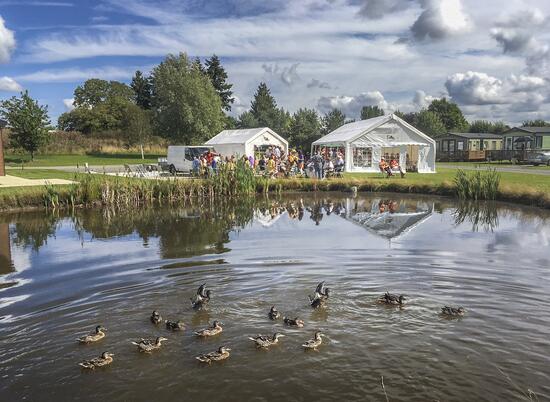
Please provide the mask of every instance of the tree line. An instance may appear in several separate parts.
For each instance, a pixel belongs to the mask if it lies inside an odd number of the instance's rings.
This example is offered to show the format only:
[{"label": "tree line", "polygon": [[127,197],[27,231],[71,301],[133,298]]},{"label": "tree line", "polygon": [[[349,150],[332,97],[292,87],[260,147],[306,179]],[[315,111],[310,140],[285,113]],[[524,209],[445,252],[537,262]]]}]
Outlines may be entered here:
[{"label": "tree line", "polygon": [[[292,146],[308,151],[313,141],[343,125],[354,120],[349,118],[340,109],[332,109],[322,116],[313,108],[300,108],[293,114],[278,105],[265,82],[260,83],[253,97],[249,109],[235,118],[229,115],[235,99],[227,73],[216,54],[202,62],[199,58],[191,59],[184,53],[168,56],[147,75],[137,70],[129,85],[121,82],[96,79],[89,79],[75,89],[74,94],[73,109],[59,116],[58,129],[64,131],[76,131],[92,136],[104,133],[109,133],[123,139],[129,146],[146,144],[152,135],[163,137],[175,144],[202,144],[223,129],[269,127],[287,139]],[[428,107],[417,112],[403,113],[399,111],[394,112],[410,124],[434,138],[449,132],[501,133],[509,128],[504,122],[483,120],[467,121],[458,105],[446,99],[434,99]],[[24,91],[19,98],[15,97],[0,103],[0,115],[7,119],[12,129],[11,142],[33,155],[48,139],[47,127],[50,123],[46,107],[40,105]],[[384,110],[378,106],[366,105],[360,111],[361,120],[384,115]],[[525,121],[524,126],[542,126],[550,124],[541,120]]]}]

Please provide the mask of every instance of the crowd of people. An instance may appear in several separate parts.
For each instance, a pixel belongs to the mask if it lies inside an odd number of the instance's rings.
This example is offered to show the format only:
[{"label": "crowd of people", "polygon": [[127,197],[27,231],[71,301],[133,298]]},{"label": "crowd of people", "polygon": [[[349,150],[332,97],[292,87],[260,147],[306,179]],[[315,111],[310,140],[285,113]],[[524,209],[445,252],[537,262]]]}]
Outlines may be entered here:
[{"label": "crowd of people", "polygon": [[[280,146],[267,146],[263,151],[257,150],[254,155],[242,156],[242,161],[252,168],[257,174],[271,178],[300,176],[313,177],[320,179],[334,177],[340,177],[345,167],[345,150],[341,148],[319,148],[309,159],[302,150],[291,149],[287,154]],[[222,164],[233,168],[239,159],[233,155],[224,157],[211,149],[199,156],[195,156],[192,166],[192,171],[195,176],[206,177],[216,173]],[[389,177],[394,175],[394,172],[400,172],[401,178],[405,176],[397,157],[392,156],[388,163],[383,156],[379,164],[380,171]]]}]

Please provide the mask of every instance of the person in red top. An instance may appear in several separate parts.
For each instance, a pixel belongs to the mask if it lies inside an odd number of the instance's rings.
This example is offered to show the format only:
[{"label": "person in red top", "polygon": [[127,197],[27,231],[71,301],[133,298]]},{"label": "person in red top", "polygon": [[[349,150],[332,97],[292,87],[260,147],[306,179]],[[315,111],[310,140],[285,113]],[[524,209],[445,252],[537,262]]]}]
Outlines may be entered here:
[{"label": "person in red top", "polygon": [[390,165],[387,163],[384,157],[382,157],[380,162],[379,165],[380,171],[387,174],[387,177],[389,177],[393,175],[391,171]]},{"label": "person in red top", "polygon": [[400,173],[402,178],[406,177],[405,176],[405,174],[402,169],[397,160],[398,159],[392,159],[390,162],[390,166],[391,170],[398,170]]}]

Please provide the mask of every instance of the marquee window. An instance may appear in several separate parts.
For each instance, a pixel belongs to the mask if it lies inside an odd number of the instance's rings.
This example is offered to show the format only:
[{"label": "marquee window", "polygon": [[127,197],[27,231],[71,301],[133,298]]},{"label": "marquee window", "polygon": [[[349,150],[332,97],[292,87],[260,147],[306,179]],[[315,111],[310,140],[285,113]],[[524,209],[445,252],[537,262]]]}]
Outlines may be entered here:
[{"label": "marquee window", "polygon": [[363,168],[372,167],[372,147],[365,148],[367,147],[353,147],[352,151],[353,159],[353,167]]}]

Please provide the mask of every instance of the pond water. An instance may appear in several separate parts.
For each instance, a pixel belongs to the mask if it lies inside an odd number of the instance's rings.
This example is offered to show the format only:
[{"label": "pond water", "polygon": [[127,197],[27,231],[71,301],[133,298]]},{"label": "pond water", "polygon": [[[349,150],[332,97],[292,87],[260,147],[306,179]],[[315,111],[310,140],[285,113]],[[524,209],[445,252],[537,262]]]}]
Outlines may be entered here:
[{"label": "pond water", "polygon": [[[386,400],[381,378],[389,401],[494,401],[550,398],[550,216],[544,211],[500,204],[458,205],[446,199],[380,194],[362,195],[322,194],[289,196],[221,206],[204,205],[140,208],[128,211],[98,210],[0,215],[0,400],[77,400],[142,401],[161,400],[319,400]],[[82,372],[76,363],[105,351],[116,353],[113,365],[90,372]],[[155,308],[166,318],[184,320],[188,330],[177,334],[152,325],[148,318]],[[319,281],[325,281],[332,293],[326,309],[312,310],[307,300]],[[169,339],[158,352],[140,355],[130,341],[162,335]],[[204,281],[214,291],[207,310],[193,311],[189,299]],[[221,344],[232,348],[230,359],[207,366],[195,360],[196,355],[217,349]],[[294,330],[266,318],[272,304],[287,316],[303,318],[306,327]],[[276,347],[258,351],[247,336],[277,332],[287,334]],[[192,333],[216,318],[224,323],[224,333],[210,339],[197,339]],[[108,329],[106,338],[91,345],[80,345],[74,340],[100,323]],[[407,303],[403,308],[382,306],[375,301],[386,291],[407,295]],[[463,319],[447,320],[437,314],[443,305],[464,306],[468,312]],[[327,335],[318,351],[305,352],[300,346],[318,329]],[[389,205],[392,212],[378,212],[380,200]]]}]

